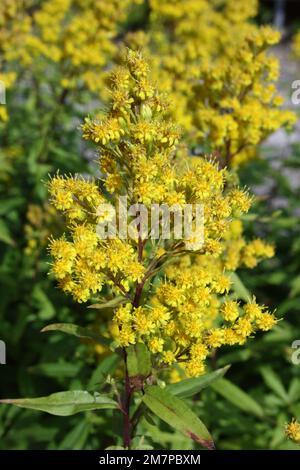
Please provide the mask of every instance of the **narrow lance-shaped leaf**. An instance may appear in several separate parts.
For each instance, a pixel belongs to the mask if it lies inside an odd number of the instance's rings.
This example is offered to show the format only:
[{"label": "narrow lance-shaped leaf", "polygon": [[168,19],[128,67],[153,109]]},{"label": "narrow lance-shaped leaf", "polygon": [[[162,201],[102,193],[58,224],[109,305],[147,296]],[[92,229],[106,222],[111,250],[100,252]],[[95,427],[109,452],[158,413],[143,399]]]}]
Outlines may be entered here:
[{"label": "narrow lance-shaped leaf", "polygon": [[168,391],[157,386],[147,387],[143,400],[146,406],[156,415],[171,426],[197,442],[207,449],[214,449],[214,443],[210,434],[205,426],[193,411],[188,407],[186,403],[177,397],[171,395]]},{"label": "narrow lance-shaped leaf", "polygon": [[220,377],[220,379],[212,383],[211,386],[214,390],[226,399],[237,407],[244,411],[248,413],[253,414],[261,418],[265,415],[262,407],[251,397],[246,393],[228,380]]},{"label": "narrow lance-shaped leaf", "polygon": [[57,379],[57,380],[63,377],[68,377],[72,378],[78,374],[81,367],[79,363],[68,362],[62,361],[59,361],[51,363],[41,363],[34,366],[29,367],[28,370],[29,373],[32,374],[40,375]]},{"label": "narrow lance-shaped leaf", "polygon": [[113,308],[120,304],[129,301],[122,296],[118,296],[113,299],[105,302],[97,303],[90,305],[86,308],[93,309],[100,309],[100,310],[109,308]]},{"label": "narrow lance-shaped leaf", "polygon": [[178,396],[182,398],[190,397],[199,392],[221,377],[227,372],[230,367],[230,365],[227,366],[212,372],[199,377],[192,378],[181,381],[167,386],[167,390],[172,394]]},{"label": "narrow lance-shaped leaf", "polygon": [[8,399],[0,400],[0,403],[7,404],[12,404],[22,408],[25,408],[42,411],[51,414],[59,416],[69,416],[83,411],[103,409],[114,409],[119,407],[118,403],[113,400],[109,397],[105,395],[97,393],[92,394],[86,391],[67,391],[63,392],[55,393],[45,397],[18,399]]},{"label": "narrow lance-shaped leaf", "polygon": [[232,272],[230,277],[233,285],[233,288],[235,295],[236,298],[243,300],[247,303],[251,297],[250,293],[243,283],[238,275],[234,272]]},{"label": "narrow lance-shaped leaf", "polygon": [[284,402],[288,403],[289,399],[288,393],[285,389],[283,384],[279,376],[268,366],[264,366],[260,368],[260,371],[264,380],[264,381],[270,388],[272,390],[276,393],[276,395],[280,397]]},{"label": "narrow lance-shaped leaf", "polygon": [[103,359],[101,361],[92,374],[87,386],[88,389],[92,389],[96,388],[98,391],[106,384],[105,380],[108,375],[112,375],[120,361],[121,357],[114,352]]},{"label": "narrow lance-shaped leaf", "polygon": [[13,246],[15,245],[15,243],[11,236],[8,228],[4,221],[0,219],[0,241]]},{"label": "narrow lance-shaped leaf", "polygon": [[71,335],[81,338],[87,338],[106,346],[110,346],[110,342],[108,339],[101,336],[86,328],[84,328],[75,324],[63,323],[55,323],[57,324],[52,324],[45,327],[40,332],[59,331]]},{"label": "narrow lance-shaped leaf", "polygon": [[66,434],[62,440],[59,445],[58,450],[81,450],[84,446],[89,436],[90,431],[92,426],[90,422],[84,418],[86,417],[84,415],[75,427],[72,427],[70,431]]}]

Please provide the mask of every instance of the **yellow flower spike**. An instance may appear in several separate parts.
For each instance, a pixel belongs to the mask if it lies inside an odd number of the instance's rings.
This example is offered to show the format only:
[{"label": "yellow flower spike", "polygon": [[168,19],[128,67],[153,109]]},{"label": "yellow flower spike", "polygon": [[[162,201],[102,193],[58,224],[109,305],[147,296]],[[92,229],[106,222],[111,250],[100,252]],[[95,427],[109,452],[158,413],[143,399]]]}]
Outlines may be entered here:
[{"label": "yellow flower spike", "polygon": [[[118,304],[109,318],[103,317],[103,332],[121,347],[143,342],[151,352],[153,365],[164,368],[173,364],[182,365],[186,375],[197,376],[204,373],[206,360],[212,349],[228,345],[243,345],[256,330],[268,330],[276,323],[276,319],[253,301],[244,305],[231,299],[231,276],[228,270],[235,270],[243,264],[250,264],[254,258],[258,261],[273,255],[273,248],[258,239],[248,243],[244,240],[241,214],[249,210],[251,199],[246,191],[239,189],[227,171],[219,168],[213,157],[191,159],[185,146],[175,147],[179,134],[178,129],[167,116],[170,111],[166,105],[159,105],[162,101],[158,92],[149,80],[149,69],[140,53],[127,51],[123,65],[112,71],[109,79],[110,99],[106,113],[96,119],[88,118],[83,125],[83,137],[95,143],[100,154],[99,167],[102,181],[87,181],[83,178],[55,175],[48,184],[52,204],[66,217],[66,235],[50,242],[49,250],[53,258],[52,272],[62,290],[80,303],[121,296],[124,303]],[[152,204],[171,204],[177,208],[172,214],[190,204],[195,215],[195,203],[203,207],[204,241],[201,233],[192,221],[194,233],[175,238],[171,230],[170,238],[149,239],[149,227],[138,232],[137,225],[131,226],[124,238],[118,231],[117,212],[122,207],[118,196],[126,196],[131,204],[143,203],[146,210],[151,212]],[[99,230],[103,224],[111,224],[116,219],[117,223],[116,232],[110,231],[108,237],[101,238]],[[235,133],[235,127],[227,117],[224,132]],[[224,100],[222,105],[231,106],[240,111],[234,100],[230,102]],[[215,71],[216,81],[222,76],[222,71]],[[127,216],[131,224],[133,215]],[[137,90],[144,90],[143,96]],[[163,275],[154,277],[160,271]]]},{"label": "yellow flower spike", "polygon": [[[80,91],[82,86],[92,92],[94,96],[104,98],[106,94],[105,87],[105,70],[117,53],[116,39],[126,20],[131,8],[139,4],[142,0],[111,0],[108,7],[107,0],[98,0],[94,2],[78,0],[45,0],[37,5],[34,0],[21,1],[17,0],[2,0],[0,8],[0,52],[7,70],[3,72],[7,89],[12,86],[14,79],[10,70],[11,64],[17,63],[26,68],[30,68],[34,75],[39,76],[46,73],[50,68],[57,72],[61,77],[59,84],[62,95],[67,91]],[[7,120],[6,110],[0,105],[0,120]],[[63,66],[67,63],[68,67]]]},{"label": "yellow flower spike", "polygon": [[[281,98],[270,91],[279,76],[279,60],[270,54],[268,49],[280,40],[280,33],[267,26],[256,26],[251,19],[258,13],[258,2],[254,0],[246,2],[228,0],[221,2],[191,0],[187,1],[175,0],[170,4],[169,0],[150,0],[151,12],[147,34],[142,31],[130,32],[126,38],[126,44],[139,51],[142,44],[150,58],[152,76],[164,90],[171,94],[172,102],[170,110],[172,116],[182,127],[187,137],[194,143],[197,135],[199,145],[209,146],[212,151],[217,151],[222,164],[237,167],[258,155],[254,147],[280,126],[288,127],[296,122],[294,113],[277,108],[281,105]],[[294,49],[300,52],[299,41],[296,36]]]}]

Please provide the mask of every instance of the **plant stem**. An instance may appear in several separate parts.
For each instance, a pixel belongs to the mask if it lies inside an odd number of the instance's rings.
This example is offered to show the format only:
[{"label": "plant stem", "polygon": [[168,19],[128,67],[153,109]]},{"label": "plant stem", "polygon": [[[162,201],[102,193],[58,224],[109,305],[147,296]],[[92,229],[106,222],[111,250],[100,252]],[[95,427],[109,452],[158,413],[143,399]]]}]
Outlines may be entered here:
[{"label": "plant stem", "polygon": [[130,408],[132,391],[130,383],[127,365],[127,356],[126,351],[124,351],[125,371],[125,385],[124,402],[123,406],[124,416],[124,426],[123,439],[124,447],[130,449],[131,441],[131,431],[132,425],[130,417]]}]

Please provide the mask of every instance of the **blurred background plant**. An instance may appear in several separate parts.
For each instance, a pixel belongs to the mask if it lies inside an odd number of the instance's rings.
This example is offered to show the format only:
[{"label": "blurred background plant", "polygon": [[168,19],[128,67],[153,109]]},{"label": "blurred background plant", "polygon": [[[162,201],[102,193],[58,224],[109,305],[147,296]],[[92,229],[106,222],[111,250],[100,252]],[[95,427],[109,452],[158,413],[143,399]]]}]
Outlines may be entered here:
[{"label": "blurred background plant", "polygon": [[[287,16],[287,27],[282,40],[270,53],[270,47],[279,41],[278,34],[259,23],[273,19],[272,3],[240,0],[134,0],[118,1],[96,0],[2,0],[0,7],[0,78],[6,85],[6,105],[0,105],[0,255],[1,259],[0,338],[7,344],[7,365],[0,367],[0,396],[38,396],[62,389],[91,388],[118,368],[116,356],[106,356],[102,348],[83,341],[78,346],[75,339],[55,334],[46,337],[38,331],[50,321],[90,324],[96,329],[105,311],[100,315],[70,301],[56,289],[52,279],[47,276],[49,260],[45,249],[49,233],[61,233],[60,224],[48,204],[44,180],[56,171],[88,174],[93,165],[94,151],[87,143],[82,143],[77,128],[86,114],[97,110],[107,96],[106,73],[113,63],[118,63],[124,47],[143,48],[150,59],[154,79],[163,91],[170,93],[172,114],[181,125],[194,155],[212,152],[222,165],[231,165],[233,180],[250,187],[257,196],[254,210],[243,221],[245,235],[249,238],[262,237],[277,246],[275,256],[250,270],[240,269],[234,283],[236,297],[246,300],[253,295],[282,319],[273,331],[251,341],[247,348],[225,349],[216,355],[211,367],[216,368],[231,363],[232,367],[222,381],[191,398],[193,407],[212,432],[218,448],[235,449],[300,449],[285,437],[285,426],[294,417],[300,417],[300,365],[292,364],[292,342],[300,337],[300,211],[300,138],[298,127],[288,136],[282,129],[267,139],[273,132],[282,127],[291,129],[296,120],[290,111],[299,112],[290,102],[291,84],[300,70],[299,49],[299,32],[294,41],[293,52],[290,46],[290,35],[297,29],[300,20]],[[114,428],[110,428],[111,416],[89,412],[63,419],[24,410],[0,407],[0,448],[90,449],[107,447],[118,432],[119,423],[114,419]],[[145,438],[141,445],[153,445],[149,433],[166,448],[190,448],[190,441],[157,422],[145,420],[143,424]],[[278,57],[282,60],[283,72],[278,83]],[[89,367],[83,367],[87,355]]]}]

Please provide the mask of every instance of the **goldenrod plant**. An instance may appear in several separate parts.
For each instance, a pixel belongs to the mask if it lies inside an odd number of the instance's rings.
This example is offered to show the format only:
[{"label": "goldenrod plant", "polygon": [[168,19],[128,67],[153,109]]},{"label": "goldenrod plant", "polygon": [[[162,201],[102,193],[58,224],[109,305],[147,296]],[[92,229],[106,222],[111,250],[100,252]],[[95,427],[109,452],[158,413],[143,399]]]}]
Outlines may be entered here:
[{"label": "goldenrod plant", "polygon": [[[4,70],[4,64],[6,61],[6,50],[11,41],[21,34],[19,27],[13,28],[11,26],[13,19],[16,15],[17,7],[17,2],[12,0],[13,1],[4,0],[0,6],[0,82],[1,88],[0,92],[4,92],[11,88],[16,78],[16,74],[15,70],[8,69]],[[7,110],[5,105],[4,100],[0,100],[0,121],[5,122],[8,118]],[[14,29],[14,32],[11,30]]]},{"label": "goldenrod plant", "polygon": [[[103,449],[113,442],[124,448],[120,430],[124,427],[124,350],[128,352],[129,378],[142,375],[131,391],[131,448],[197,449],[198,443],[181,433],[183,421],[173,429],[139,403],[150,384],[183,400],[212,432],[217,449],[300,449],[294,440],[286,439],[284,429],[291,416],[299,422],[300,390],[295,342],[299,336],[299,189],[295,183],[299,166],[299,146],[296,133],[292,136],[291,157],[283,159],[279,148],[258,144],[281,124],[288,129],[295,118],[287,111],[289,103],[280,104],[280,89],[289,89],[289,60],[285,47],[289,37],[273,49],[280,36],[271,28],[258,26],[263,17],[256,1],[228,0],[95,1],[1,0],[0,5],[0,326],[0,339],[6,343],[7,364],[1,368],[1,397],[44,397],[57,390],[88,391],[75,396],[88,402],[96,391],[105,397],[105,404],[117,408],[101,412],[90,410],[61,419],[53,415],[4,405],[0,407],[0,449]],[[81,236],[111,224],[122,196],[150,210],[154,201],[182,207],[200,200],[204,207],[204,246],[202,237],[147,239],[139,262],[138,237],[98,239],[88,256]],[[130,127],[140,113],[146,123],[134,134],[118,121],[124,92],[105,78],[128,45],[146,55],[152,84],[134,79],[144,106],[139,106],[130,71],[124,115],[131,109]],[[174,122],[174,144],[160,161],[157,140],[157,118],[161,129],[170,120]],[[143,288],[138,309],[131,304],[137,285],[154,262]],[[226,206],[235,191],[245,196],[244,212]],[[139,356],[146,350],[148,365],[142,372],[135,369],[134,348]],[[247,212],[249,187],[263,189],[258,198],[251,197],[251,213]],[[68,395],[70,408],[65,409],[58,394],[60,414],[71,412],[74,395]],[[285,71],[277,83],[278,58],[283,58]],[[157,84],[161,93],[160,107],[152,108]],[[111,96],[108,113],[95,113]],[[84,124],[84,141],[77,129],[89,112],[90,116]],[[51,235],[51,276],[46,246]],[[52,322],[49,328],[53,334],[40,334],[41,329]],[[70,258],[60,257],[59,250],[69,249]],[[43,408],[45,400],[34,404],[31,400],[25,404]],[[105,204],[101,211],[97,205],[97,193]],[[52,203],[47,202],[47,174]],[[81,337],[64,336],[62,330]],[[91,260],[97,254],[98,268]],[[107,132],[114,141],[104,140]],[[134,144],[128,153],[128,141]],[[70,208],[63,209],[69,198]],[[259,153],[265,158],[252,158]]]},{"label": "goldenrod plant", "polygon": [[55,88],[54,92],[58,93],[60,100],[64,99],[69,90],[89,89],[93,92],[100,94],[103,90],[102,71],[109,63],[117,50],[117,46],[114,40],[120,32],[120,25],[126,20],[126,16],[131,7],[141,2],[137,0],[112,1],[108,3],[104,0],[88,1],[78,0],[47,0],[40,2],[33,0],[4,0],[1,4],[0,16],[1,26],[1,46],[2,60],[5,64],[18,63],[23,69],[27,69],[36,79],[41,78],[43,74],[48,73],[48,86]]},{"label": "goldenrod plant", "polygon": [[[243,345],[257,330],[268,331],[277,323],[276,317],[253,299],[241,302],[234,299],[231,291],[232,273],[239,263],[226,268],[224,260],[229,232],[251,205],[251,198],[246,191],[229,183],[230,175],[212,160],[200,158],[195,162],[184,159],[184,152],[176,152],[179,141],[179,129],[167,116],[167,101],[149,80],[148,66],[140,53],[128,50],[123,64],[111,72],[109,84],[111,98],[107,111],[93,119],[87,118],[82,126],[83,138],[95,142],[99,155],[99,177],[92,180],[76,176],[53,175],[48,184],[52,203],[66,218],[66,232],[60,239],[51,238],[49,247],[53,260],[51,270],[61,289],[79,303],[88,303],[89,308],[109,311],[96,332],[77,325],[65,323],[49,325],[44,331],[56,330],[98,341],[120,359],[120,373],[90,391],[72,390],[40,398],[8,400],[2,402],[64,416],[87,410],[116,409],[123,415],[123,438],[115,444],[124,448],[137,448],[134,439],[142,416],[150,412],[204,447],[213,448],[213,439],[200,419],[172,389],[169,378],[173,370],[182,371],[183,382],[188,392],[194,393],[226,372],[226,368],[204,375],[208,358],[221,346]],[[150,210],[158,204],[170,208],[171,235],[154,237],[148,227]],[[248,265],[255,263],[256,257],[272,255],[272,247],[255,240],[241,249],[241,259]],[[190,223],[194,228],[193,232],[176,232],[175,213],[187,206],[192,208]],[[121,205],[122,198],[126,198],[129,206],[137,209],[138,217],[129,211],[125,233],[120,231],[124,216]],[[203,208],[202,225],[195,225],[197,207]],[[146,228],[140,214],[146,210]],[[116,213],[121,214],[114,226]],[[103,237],[103,227],[109,228]]]},{"label": "goldenrod plant", "polygon": [[154,76],[165,90],[170,94],[172,115],[183,128],[194,146],[215,153],[221,164],[235,168],[257,156],[257,145],[278,128],[283,127],[290,129],[297,119],[291,111],[282,108],[283,99],[278,93],[276,86],[279,74],[279,61],[270,51],[270,47],[278,43],[281,34],[268,26],[259,26],[251,21],[257,15],[258,5],[257,0],[246,1],[238,0],[190,0],[186,1],[174,0],[149,0],[149,27],[147,31],[130,32],[127,36],[127,44],[137,49],[142,47],[148,50]]}]

